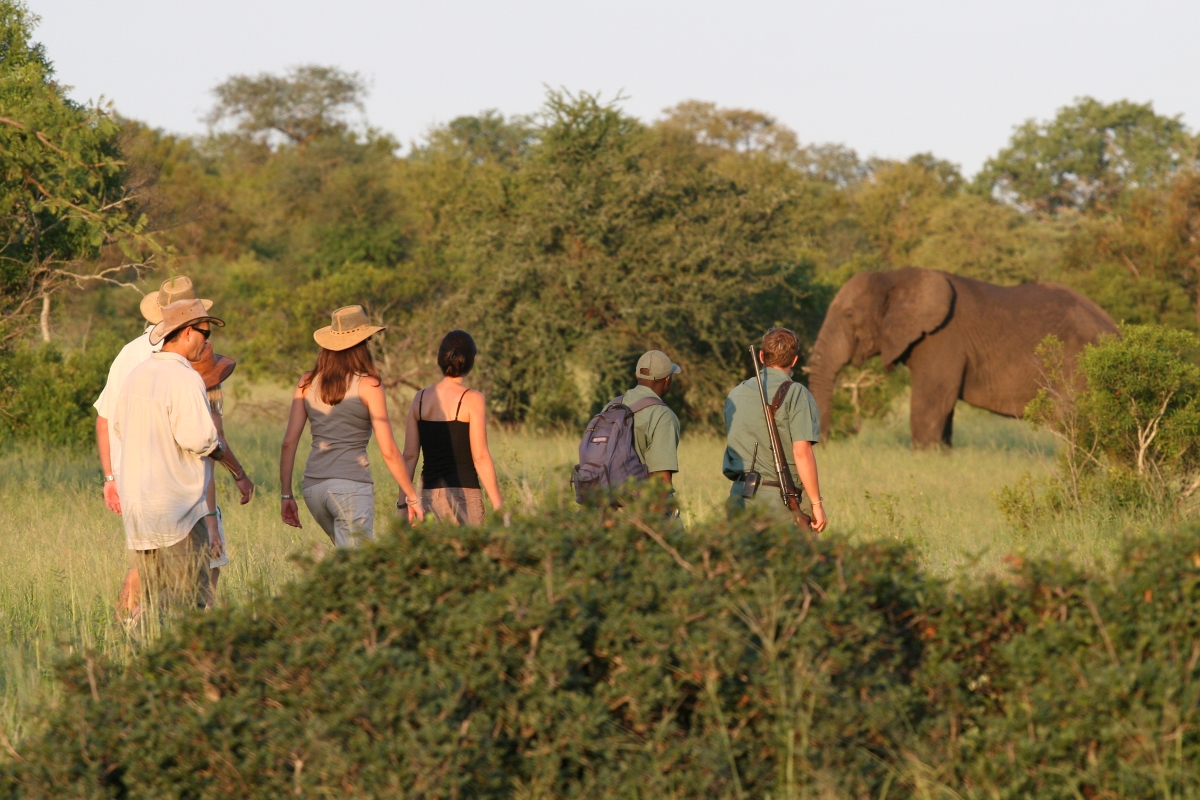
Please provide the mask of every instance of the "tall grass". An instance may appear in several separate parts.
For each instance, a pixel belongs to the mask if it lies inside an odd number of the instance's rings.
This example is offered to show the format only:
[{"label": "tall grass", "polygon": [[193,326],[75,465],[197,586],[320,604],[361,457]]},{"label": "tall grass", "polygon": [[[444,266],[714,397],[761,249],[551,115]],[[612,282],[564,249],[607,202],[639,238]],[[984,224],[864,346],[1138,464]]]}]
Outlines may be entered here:
[{"label": "tall grass", "polygon": [[[1063,521],[1032,532],[1013,529],[997,509],[995,493],[1027,472],[1044,474],[1049,444],[1020,423],[961,407],[957,419],[955,451],[947,453],[914,453],[909,449],[906,408],[854,438],[821,446],[818,456],[831,533],[856,538],[892,537],[914,543],[928,568],[947,577],[999,570],[1004,556],[1015,551],[1069,548],[1083,561],[1106,558],[1126,520]],[[17,742],[27,731],[27,709],[38,700],[54,700],[46,670],[63,649],[86,648],[124,658],[136,647],[113,617],[112,606],[126,569],[123,529],[102,502],[98,465],[93,452],[70,453],[24,448],[0,454],[0,733]],[[289,555],[326,549],[328,541],[301,504],[302,531],[287,527],[278,520],[277,457],[283,426],[278,405],[238,407],[232,402],[227,427],[230,439],[259,488],[252,503],[239,507],[226,477],[220,482],[231,563],[221,571],[220,602],[253,605],[296,574]],[[490,434],[505,496],[515,513],[530,512],[543,503],[570,503],[569,474],[576,457],[576,437],[495,431]],[[685,527],[722,513],[730,483],[719,473],[724,441],[707,435],[684,437],[675,485]],[[395,487],[373,451],[379,526],[394,517]]]}]

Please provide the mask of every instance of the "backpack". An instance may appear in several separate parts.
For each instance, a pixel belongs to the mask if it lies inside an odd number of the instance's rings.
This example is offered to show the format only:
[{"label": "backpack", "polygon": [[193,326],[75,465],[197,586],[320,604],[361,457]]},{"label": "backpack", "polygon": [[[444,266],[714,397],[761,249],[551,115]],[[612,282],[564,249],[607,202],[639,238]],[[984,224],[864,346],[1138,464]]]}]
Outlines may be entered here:
[{"label": "backpack", "polygon": [[654,405],[666,405],[659,397],[645,398],[628,405],[624,404],[624,396],[618,396],[608,403],[602,411],[590,420],[579,446],[579,462],[574,468],[572,479],[577,502],[583,504],[609,489],[620,486],[629,479],[644,480],[650,475],[639,458],[634,445],[633,421],[635,413]]}]

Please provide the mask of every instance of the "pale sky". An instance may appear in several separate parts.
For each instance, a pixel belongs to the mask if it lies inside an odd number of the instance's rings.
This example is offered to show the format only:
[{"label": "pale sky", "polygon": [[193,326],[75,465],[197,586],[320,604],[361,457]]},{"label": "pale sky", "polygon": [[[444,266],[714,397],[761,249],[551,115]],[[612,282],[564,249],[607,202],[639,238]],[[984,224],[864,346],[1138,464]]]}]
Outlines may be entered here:
[{"label": "pale sky", "polygon": [[1159,113],[1182,116],[1193,129],[1200,123],[1200,59],[1197,55],[1200,3],[1195,0],[955,2],[948,0],[802,2],[613,0],[606,2],[384,0],[27,0],[43,22],[34,35],[44,43],[61,79],[81,102],[107,97],[122,113],[176,133],[201,133],[213,86],[232,74],[278,73],[298,64],[317,63],[359,72],[371,82],[367,120],[407,144],[450,118],[494,108],[506,114],[533,113],[542,103],[546,86],[627,95],[623,107],[647,121],[681,100],[696,99],[767,112],[797,132],[803,142],[842,142],[865,156],[901,158],[926,150],[961,165],[968,176],[1007,142],[1014,126],[1031,117],[1045,119],[1078,96],[1151,102]]}]

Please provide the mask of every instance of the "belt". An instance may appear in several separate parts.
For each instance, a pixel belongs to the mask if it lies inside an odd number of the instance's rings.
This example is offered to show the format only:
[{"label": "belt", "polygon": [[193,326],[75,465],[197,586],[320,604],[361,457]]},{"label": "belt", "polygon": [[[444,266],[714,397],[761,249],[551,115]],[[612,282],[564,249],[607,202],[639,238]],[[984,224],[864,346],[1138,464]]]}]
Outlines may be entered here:
[{"label": "belt", "polygon": [[[780,488],[781,484],[777,481],[771,481],[763,480],[758,483],[761,486]],[[735,481],[740,481],[744,482],[745,477],[745,473],[740,473],[735,479]]]}]

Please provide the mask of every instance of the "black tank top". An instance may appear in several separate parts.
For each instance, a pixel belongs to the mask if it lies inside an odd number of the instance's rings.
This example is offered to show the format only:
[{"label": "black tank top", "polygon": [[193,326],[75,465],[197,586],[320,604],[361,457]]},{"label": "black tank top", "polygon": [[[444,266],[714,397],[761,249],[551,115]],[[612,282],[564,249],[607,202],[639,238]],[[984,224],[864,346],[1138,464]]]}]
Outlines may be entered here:
[{"label": "black tank top", "polygon": [[480,485],[472,458],[469,434],[469,423],[457,420],[463,399],[469,390],[464,391],[460,397],[453,421],[439,421],[423,420],[423,389],[418,400],[418,429],[423,455],[422,480],[423,488],[428,490],[449,487],[479,489]]}]

